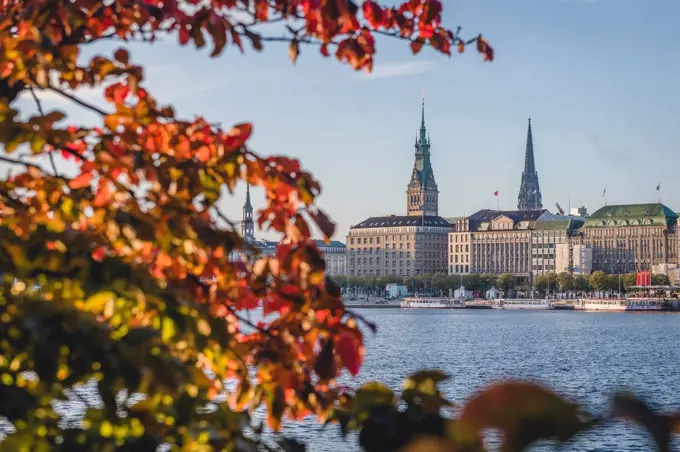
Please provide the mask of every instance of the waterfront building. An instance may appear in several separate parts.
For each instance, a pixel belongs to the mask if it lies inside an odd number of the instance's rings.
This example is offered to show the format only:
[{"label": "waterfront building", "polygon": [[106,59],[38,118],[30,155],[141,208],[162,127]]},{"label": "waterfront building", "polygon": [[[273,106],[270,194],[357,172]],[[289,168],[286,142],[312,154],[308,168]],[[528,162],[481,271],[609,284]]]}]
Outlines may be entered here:
[{"label": "waterfront building", "polygon": [[566,271],[558,264],[558,260],[564,260],[564,256],[558,256],[558,248],[567,249],[567,258],[568,266],[573,266],[573,256],[568,252],[571,250],[573,238],[576,237],[580,229],[584,223],[584,219],[578,218],[567,218],[557,217],[554,219],[548,219],[536,221],[531,232],[531,254],[532,258],[531,271],[533,275]]},{"label": "waterfront building", "polygon": [[565,243],[556,244],[555,273],[567,272],[580,275],[588,275],[592,272],[593,260],[593,249],[586,245],[574,243],[575,239],[573,237]]},{"label": "waterfront building", "polygon": [[326,264],[326,274],[331,276],[342,275],[346,275],[346,248],[345,244],[339,241],[331,241],[327,244],[322,240],[316,240],[315,242],[318,248],[323,252],[324,260]]},{"label": "waterfront building", "polygon": [[531,248],[531,235],[535,222],[541,218],[549,219],[553,217],[547,210],[503,211],[484,209],[458,221],[449,235],[448,247],[449,255],[448,274],[487,273],[509,273],[519,277],[529,277],[532,271]]},{"label": "waterfront building", "polygon": [[407,215],[402,216],[392,215],[369,218],[351,227],[346,239],[347,259],[347,275],[352,276],[415,276],[447,271],[447,239],[452,224],[438,215],[438,191],[431,159],[431,141],[425,124],[424,101],[421,108],[421,124],[416,138],[414,164],[406,194]]},{"label": "waterfront building", "polygon": [[404,276],[414,276],[446,272],[447,236],[451,229],[451,224],[439,216],[393,216],[371,217],[358,224],[351,227],[347,239],[348,276],[365,276],[372,275],[377,277],[389,275]]},{"label": "waterfront building", "polygon": [[531,117],[529,119],[526,142],[524,167],[521,178],[521,183],[518,198],[518,210],[527,211],[535,211],[543,208],[538,176],[535,163],[534,148],[533,138],[531,124]]},{"label": "waterfront building", "polygon": [[593,269],[615,274],[649,270],[654,266],[660,264],[678,264],[678,244],[677,227],[678,215],[661,203],[651,204],[615,205],[604,206],[587,218],[580,232],[580,243],[593,249]]}]

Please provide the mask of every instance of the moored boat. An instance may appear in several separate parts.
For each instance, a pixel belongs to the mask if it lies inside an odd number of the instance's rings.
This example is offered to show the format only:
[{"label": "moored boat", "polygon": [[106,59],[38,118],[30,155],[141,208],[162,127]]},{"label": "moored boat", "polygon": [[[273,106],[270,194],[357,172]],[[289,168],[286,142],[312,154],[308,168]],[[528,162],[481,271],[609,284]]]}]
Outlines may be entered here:
[{"label": "moored boat", "polygon": [[580,310],[589,311],[633,312],[654,311],[659,311],[663,310],[663,299],[645,298],[613,299],[587,299],[579,299],[576,304],[576,309]]},{"label": "moored boat", "polygon": [[409,297],[401,300],[400,305],[401,308],[440,309],[452,309],[465,308],[465,304],[462,300],[450,298],[438,297]]},{"label": "moored boat", "polygon": [[534,310],[545,310],[554,309],[552,303],[546,299],[496,299],[493,303],[493,308],[498,309]]}]

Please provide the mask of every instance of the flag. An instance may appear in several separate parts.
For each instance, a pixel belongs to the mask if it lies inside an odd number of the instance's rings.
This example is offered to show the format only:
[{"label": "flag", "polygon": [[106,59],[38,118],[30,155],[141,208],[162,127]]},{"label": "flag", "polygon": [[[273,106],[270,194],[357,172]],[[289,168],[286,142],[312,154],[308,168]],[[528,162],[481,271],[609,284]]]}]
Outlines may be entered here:
[{"label": "flag", "polygon": [[497,196],[499,195],[499,191],[498,190],[494,192],[494,196],[498,197]]},{"label": "flag", "polygon": [[656,186],[656,190],[659,191],[660,191],[660,183]]},{"label": "flag", "polygon": [[606,188],[605,188],[602,194],[602,196],[605,196],[606,194]]}]

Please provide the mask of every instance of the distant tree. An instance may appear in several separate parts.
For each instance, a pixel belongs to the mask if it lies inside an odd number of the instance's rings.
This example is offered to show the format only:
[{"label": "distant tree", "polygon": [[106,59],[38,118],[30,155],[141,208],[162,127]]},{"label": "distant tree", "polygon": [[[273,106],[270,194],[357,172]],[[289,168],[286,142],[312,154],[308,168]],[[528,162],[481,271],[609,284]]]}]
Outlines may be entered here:
[{"label": "distant tree", "polygon": [[494,274],[483,274],[481,278],[481,290],[486,291],[497,285],[498,276]]},{"label": "distant tree", "polygon": [[591,289],[588,278],[583,275],[579,274],[573,276],[574,285],[574,289],[581,292],[589,292]]},{"label": "distant tree", "polygon": [[608,290],[610,286],[609,281],[609,276],[602,271],[596,271],[591,274],[588,280],[591,287],[596,291],[603,291]]},{"label": "distant tree", "polygon": [[550,281],[547,274],[540,274],[535,276],[534,281],[534,288],[539,291],[544,293],[548,291],[549,283]]},{"label": "distant tree", "polygon": [[349,278],[345,275],[339,274],[341,275],[336,275],[332,278],[339,286],[343,288],[347,288],[348,286]]},{"label": "distant tree", "polygon": [[629,274],[622,275],[621,278],[621,282],[624,290],[627,290],[631,287],[635,286],[637,283],[637,274],[635,273],[627,273]]},{"label": "distant tree", "polygon": [[497,282],[498,288],[504,292],[507,292],[515,288],[516,284],[516,280],[513,275],[508,273],[504,273],[498,277]]},{"label": "distant tree", "polygon": [[653,274],[652,277],[652,285],[660,286],[669,285],[670,285],[670,280],[668,276],[664,274]]},{"label": "distant tree", "polygon": [[570,291],[574,290],[575,285],[573,275],[568,272],[561,272],[557,277],[557,284],[560,290],[564,292]]},{"label": "distant tree", "polygon": [[551,272],[546,274],[548,281],[548,291],[550,292],[554,291],[558,289],[558,276],[555,272]]}]

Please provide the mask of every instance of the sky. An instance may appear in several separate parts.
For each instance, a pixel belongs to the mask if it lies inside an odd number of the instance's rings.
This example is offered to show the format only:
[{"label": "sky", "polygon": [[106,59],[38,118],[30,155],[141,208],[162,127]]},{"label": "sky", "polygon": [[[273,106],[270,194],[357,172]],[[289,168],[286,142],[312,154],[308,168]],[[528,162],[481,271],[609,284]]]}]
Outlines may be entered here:
[{"label": "sky", "polygon": [[[487,64],[474,49],[448,57],[427,49],[413,57],[406,42],[379,38],[374,73],[369,76],[329,58],[322,58],[316,48],[303,46],[297,64],[290,63],[285,44],[267,43],[263,53],[231,49],[215,60],[191,47],[181,48],[171,39],[152,45],[132,45],[131,59],[147,64],[147,84],[160,100],[174,105],[178,114],[187,118],[199,114],[226,127],[245,121],[255,124],[251,147],[261,154],[283,154],[297,157],[323,184],[319,205],[339,224],[334,239],[344,240],[349,227],[368,217],[387,214],[405,214],[405,192],[413,166],[415,133],[419,126],[421,95],[425,95],[427,127],[431,135],[433,168],[439,187],[439,214],[446,217],[468,215],[480,209],[497,207],[493,193],[498,190],[501,209],[516,209],[525,146],[527,118],[531,116],[536,160],[544,206],[553,211],[557,201],[565,208],[584,204],[592,213],[604,204],[603,189],[610,205],[661,201],[676,211],[680,210],[680,126],[680,43],[676,28],[680,5],[677,0],[454,0],[444,0],[444,26],[463,26],[463,34],[472,37],[481,31],[496,51],[496,61]],[[222,204],[233,219],[239,220],[246,189],[242,187]],[[57,98],[42,92],[47,108],[65,108]],[[69,109],[71,121],[92,121],[83,111]],[[253,188],[252,199],[256,209],[264,204],[264,192]],[[120,44],[93,46],[88,52],[109,53]],[[81,93],[94,103],[100,99],[97,93]],[[21,100],[22,108],[32,108],[28,98]]]}]

